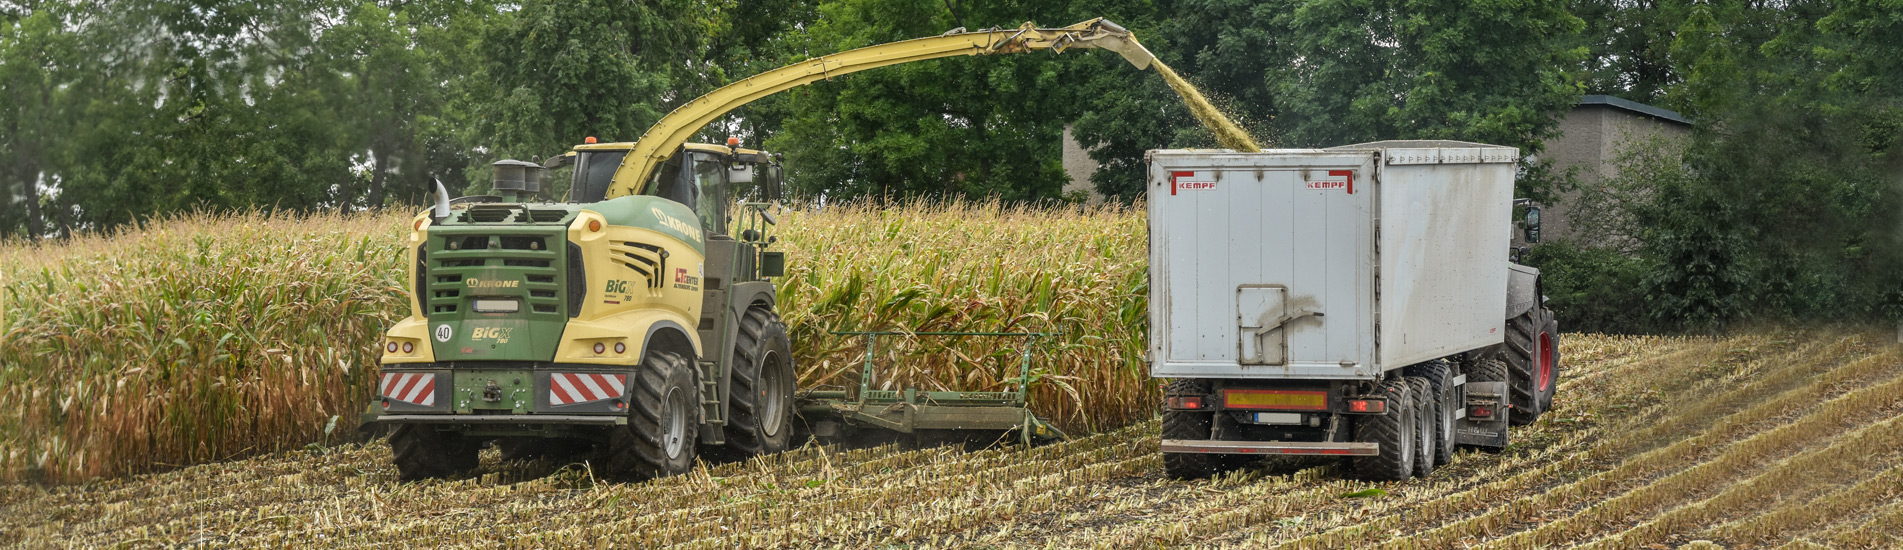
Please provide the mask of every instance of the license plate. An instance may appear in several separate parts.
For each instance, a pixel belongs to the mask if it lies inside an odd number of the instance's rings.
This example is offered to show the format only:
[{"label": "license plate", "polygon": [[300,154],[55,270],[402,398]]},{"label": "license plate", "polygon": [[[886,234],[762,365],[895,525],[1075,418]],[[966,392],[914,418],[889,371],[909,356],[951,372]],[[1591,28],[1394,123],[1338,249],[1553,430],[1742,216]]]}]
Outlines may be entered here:
[{"label": "license plate", "polygon": [[1260,412],[1255,414],[1255,423],[1264,424],[1289,425],[1301,425],[1303,419],[1301,413],[1278,413]]},{"label": "license plate", "polygon": [[512,300],[475,300],[473,306],[475,311],[481,313],[513,313],[519,311],[519,302]]}]

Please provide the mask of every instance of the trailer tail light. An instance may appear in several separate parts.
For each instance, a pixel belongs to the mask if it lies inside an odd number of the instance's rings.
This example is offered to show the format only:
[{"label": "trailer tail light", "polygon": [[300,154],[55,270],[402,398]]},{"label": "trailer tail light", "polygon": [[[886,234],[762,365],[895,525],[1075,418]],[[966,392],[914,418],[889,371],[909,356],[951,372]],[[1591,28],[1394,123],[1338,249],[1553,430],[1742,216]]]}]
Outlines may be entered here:
[{"label": "trailer tail light", "polygon": [[1168,409],[1197,410],[1203,409],[1204,405],[1202,396],[1174,396],[1166,398],[1166,405]]},{"label": "trailer tail light", "polygon": [[1474,418],[1491,418],[1494,414],[1494,408],[1489,406],[1481,405],[1474,405],[1469,407],[1468,416]]},{"label": "trailer tail light", "polygon": [[403,353],[408,354],[413,353],[415,348],[413,343],[409,342],[404,342],[402,345],[402,349]]},{"label": "trailer tail light", "polygon": [[395,342],[389,342],[386,346],[386,352],[393,354],[397,352],[398,348],[398,344]]},{"label": "trailer tail light", "polygon": [[593,346],[593,351],[595,355],[600,355],[604,354],[606,350],[606,346],[602,343],[595,343]]},{"label": "trailer tail light", "polygon": [[1355,413],[1371,413],[1376,414],[1385,413],[1386,400],[1374,399],[1352,399],[1348,401],[1348,411]]},{"label": "trailer tail light", "polygon": [[1305,390],[1262,390],[1232,389],[1223,391],[1224,408],[1229,409],[1294,410],[1305,411],[1328,411],[1327,391]]}]

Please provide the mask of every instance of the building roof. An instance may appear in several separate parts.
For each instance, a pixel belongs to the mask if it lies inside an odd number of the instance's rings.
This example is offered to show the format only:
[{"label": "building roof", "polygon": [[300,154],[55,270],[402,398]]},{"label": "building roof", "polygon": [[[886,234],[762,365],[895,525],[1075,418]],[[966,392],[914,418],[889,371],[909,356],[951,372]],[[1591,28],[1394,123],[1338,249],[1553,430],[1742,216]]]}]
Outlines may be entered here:
[{"label": "building roof", "polygon": [[1598,95],[1584,95],[1578,104],[1582,106],[1589,105],[1603,105],[1618,108],[1653,117],[1677,123],[1689,125],[1691,123],[1677,112],[1650,105],[1624,99],[1608,95]]}]

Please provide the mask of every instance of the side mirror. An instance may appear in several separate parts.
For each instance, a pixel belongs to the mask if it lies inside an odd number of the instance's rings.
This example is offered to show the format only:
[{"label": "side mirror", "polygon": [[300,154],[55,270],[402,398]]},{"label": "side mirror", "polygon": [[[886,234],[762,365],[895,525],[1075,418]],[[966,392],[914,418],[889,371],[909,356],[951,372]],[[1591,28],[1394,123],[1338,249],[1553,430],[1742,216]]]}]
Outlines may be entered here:
[{"label": "side mirror", "polygon": [[1524,240],[1530,244],[1536,244],[1540,242],[1541,238],[1541,209],[1536,206],[1528,206],[1524,220]]}]

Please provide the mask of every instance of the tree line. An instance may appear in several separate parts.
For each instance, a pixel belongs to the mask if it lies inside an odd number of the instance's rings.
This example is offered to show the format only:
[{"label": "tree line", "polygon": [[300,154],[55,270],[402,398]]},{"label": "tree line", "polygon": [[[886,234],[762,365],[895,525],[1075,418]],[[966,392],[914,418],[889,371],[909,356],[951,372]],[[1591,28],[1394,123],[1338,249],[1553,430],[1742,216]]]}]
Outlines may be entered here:
[{"label": "tree line", "polygon": [[[438,180],[459,194],[485,190],[489,162],[557,154],[587,137],[630,142],[667,110],[727,82],[801,59],[895,40],[1033,21],[1052,27],[1103,16],[1129,28],[1161,59],[1189,78],[1267,145],[1306,148],[1385,139],[1458,139],[1521,147],[1520,195],[1551,203],[1601,193],[1592,215],[1617,228],[1622,240],[1541,244],[1526,257],[1548,272],[1548,294],[1573,328],[1620,330],[1715,328],[1749,318],[1862,319],[1903,316],[1898,154],[1903,145],[1903,23],[1886,0],[1761,1],[1717,0],[1079,0],[1046,2],[953,0],[607,0],[494,2],[486,0],[124,0],[0,0],[0,235],[41,238],[105,229],[186,209],[350,210],[420,205]],[[1120,201],[1142,198],[1144,150],[1216,144],[1161,80],[1103,52],[951,58],[891,67],[819,83],[748,105],[702,132],[712,142],[732,135],[787,156],[788,182],[798,192],[832,198],[990,196],[1012,201],[1065,200],[1060,138],[1067,125],[1100,166],[1091,184]],[[1562,116],[1585,93],[1608,94],[1674,109],[1693,121],[1693,137],[1681,145],[1640,148],[1606,186],[1581,190],[1576,175],[1540,159]]]}]

